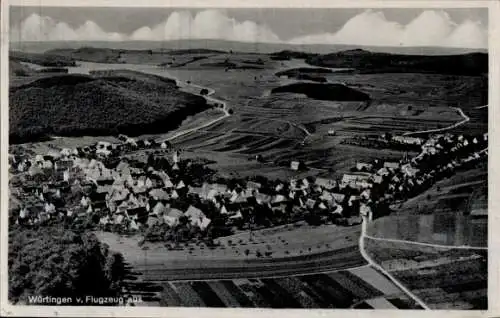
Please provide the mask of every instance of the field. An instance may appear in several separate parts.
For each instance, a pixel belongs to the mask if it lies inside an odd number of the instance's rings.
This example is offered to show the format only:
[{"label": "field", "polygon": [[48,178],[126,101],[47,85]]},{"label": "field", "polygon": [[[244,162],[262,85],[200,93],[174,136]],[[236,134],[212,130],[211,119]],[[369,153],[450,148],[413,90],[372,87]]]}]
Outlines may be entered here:
[{"label": "field", "polygon": [[176,307],[243,307],[250,308],[254,307],[267,308],[351,308],[368,309],[372,308],[381,309],[415,309],[420,308],[386,278],[368,265],[347,270],[333,271],[310,275],[268,278],[242,278],[231,280],[185,281],[157,282],[131,282],[128,287],[131,292],[141,295],[145,305],[156,305]]},{"label": "field", "polygon": [[370,254],[383,268],[387,270],[409,289],[419,297],[432,309],[487,309],[487,252],[476,250],[463,250],[416,246],[411,244],[377,241],[367,239],[366,246]]},{"label": "field", "polygon": [[397,239],[447,245],[465,245],[483,247],[487,246],[488,233],[487,228],[487,218],[481,217],[476,217],[469,215],[471,207],[470,198],[475,189],[480,188],[487,196],[487,169],[485,165],[481,168],[459,172],[450,178],[437,183],[424,193],[405,202],[391,215],[374,220],[368,227],[368,234],[375,237]]},{"label": "field", "polygon": [[331,225],[312,227],[305,224],[298,224],[263,230],[254,230],[251,238],[248,232],[237,233],[232,236],[217,239],[219,245],[214,247],[192,243],[177,247],[159,243],[146,243],[142,248],[138,244],[140,236],[123,237],[105,232],[96,232],[99,238],[108,244],[112,250],[120,251],[131,265],[136,269],[144,273],[148,280],[190,279],[238,277],[242,270],[249,277],[262,277],[295,273],[302,273],[313,268],[317,270],[329,270],[363,265],[365,262],[358,251],[359,227],[342,228]]}]

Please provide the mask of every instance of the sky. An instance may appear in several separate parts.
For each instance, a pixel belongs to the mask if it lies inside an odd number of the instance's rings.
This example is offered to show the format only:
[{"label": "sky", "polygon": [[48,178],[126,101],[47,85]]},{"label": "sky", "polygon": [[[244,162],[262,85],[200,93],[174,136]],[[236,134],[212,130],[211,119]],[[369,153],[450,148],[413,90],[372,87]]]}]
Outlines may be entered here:
[{"label": "sky", "polygon": [[43,7],[18,7],[12,6],[10,11],[11,41],[110,41],[141,40],[160,41],[182,39],[215,39],[248,42],[305,44],[336,44],[390,46],[431,46],[477,48],[487,48],[488,12],[486,8],[427,9],[407,8],[348,9],[340,8],[310,9],[263,9],[233,8],[229,9],[141,8]]}]

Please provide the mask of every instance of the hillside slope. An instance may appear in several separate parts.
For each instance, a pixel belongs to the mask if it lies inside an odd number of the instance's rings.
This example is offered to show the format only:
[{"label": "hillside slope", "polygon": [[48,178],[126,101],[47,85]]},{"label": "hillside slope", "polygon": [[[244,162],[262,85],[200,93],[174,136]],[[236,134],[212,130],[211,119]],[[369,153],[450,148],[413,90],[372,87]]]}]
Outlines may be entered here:
[{"label": "hillside slope", "polygon": [[309,97],[320,100],[343,101],[366,101],[370,100],[370,96],[367,94],[340,84],[327,84],[305,83],[294,83],[288,85],[282,86],[272,89],[272,94],[281,93],[291,93],[304,94]]},{"label": "hillside slope", "polygon": [[163,132],[176,128],[185,118],[198,112],[205,110],[208,106],[205,99],[191,94],[179,91],[174,81],[131,71],[116,71],[95,76],[79,75],[62,75],[45,78],[11,89],[9,98],[10,102],[10,143],[17,143],[42,138],[47,135],[107,135],[121,133],[133,135]]},{"label": "hillside slope", "polygon": [[305,61],[311,65],[336,68],[353,68],[362,73],[428,73],[439,74],[462,75],[480,75],[488,73],[488,54],[480,53],[473,53],[457,55],[426,56],[420,55],[411,55],[380,53],[372,52],[360,49],[351,50],[328,54],[308,57]]}]

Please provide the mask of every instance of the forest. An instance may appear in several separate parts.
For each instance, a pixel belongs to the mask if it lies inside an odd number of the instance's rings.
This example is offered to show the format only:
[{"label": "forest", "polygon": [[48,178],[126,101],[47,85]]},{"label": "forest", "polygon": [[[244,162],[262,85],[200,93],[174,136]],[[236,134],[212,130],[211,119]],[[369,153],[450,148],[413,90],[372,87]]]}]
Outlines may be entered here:
[{"label": "forest", "polygon": [[54,135],[70,136],[93,135],[114,135],[122,133],[132,136],[148,133],[161,133],[174,129],[187,117],[209,108],[204,98],[191,94],[179,91],[174,81],[169,79],[160,79],[156,76],[125,71],[99,73],[94,76],[66,74],[43,78],[19,87],[12,87],[9,94],[10,110],[10,143],[19,143],[42,139]]}]

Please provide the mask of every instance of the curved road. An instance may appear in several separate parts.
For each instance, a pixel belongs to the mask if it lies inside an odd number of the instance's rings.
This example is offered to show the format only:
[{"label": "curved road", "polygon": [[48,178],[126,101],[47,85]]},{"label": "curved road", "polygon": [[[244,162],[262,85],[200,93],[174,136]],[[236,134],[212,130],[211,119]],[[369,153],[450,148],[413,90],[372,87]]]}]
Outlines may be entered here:
[{"label": "curved road", "polygon": [[[463,120],[449,126],[441,128],[426,130],[417,131],[413,132],[409,132],[402,134],[405,136],[416,135],[414,134],[430,133],[441,132],[449,130],[455,128],[468,122],[470,119],[463,111],[461,108],[455,107],[450,107],[453,109],[457,111],[463,119]],[[483,105],[485,106],[479,106],[479,108],[487,106],[488,105]]]},{"label": "curved road", "polygon": [[224,114],[217,118],[209,121],[205,123],[192,128],[186,129],[179,131],[172,136],[159,142],[165,141],[169,141],[196,131],[205,128],[214,124],[230,116],[230,115],[227,109],[227,105],[225,101],[221,100],[211,97],[215,92],[215,90],[210,88],[201,86],[196,84],[193,84],[181,81],[179,79],[173,78],[177,81],[177,86],[181,87],[190,86],[199,90],[205,89],[209,92],[205,95],[198,93],[191,93],[199,96],[206,98],[205,99],[214,103],[219,103],[223,106],[221,109]]},{"label": "curved road", "polygon": [[363,257],[370,265],[382,273],[387,277],[398,287],[403,291],[424,309],[428,310],[430,309],[419,297],[414,294],[408,289],[400,282],[388,272],[374,261],[368,254],[365,249],[365,238],[367,238],[366,232],[367,226],[367,219],[363,215],[362,229],[361,234],[359,240],[359,249]]}]

